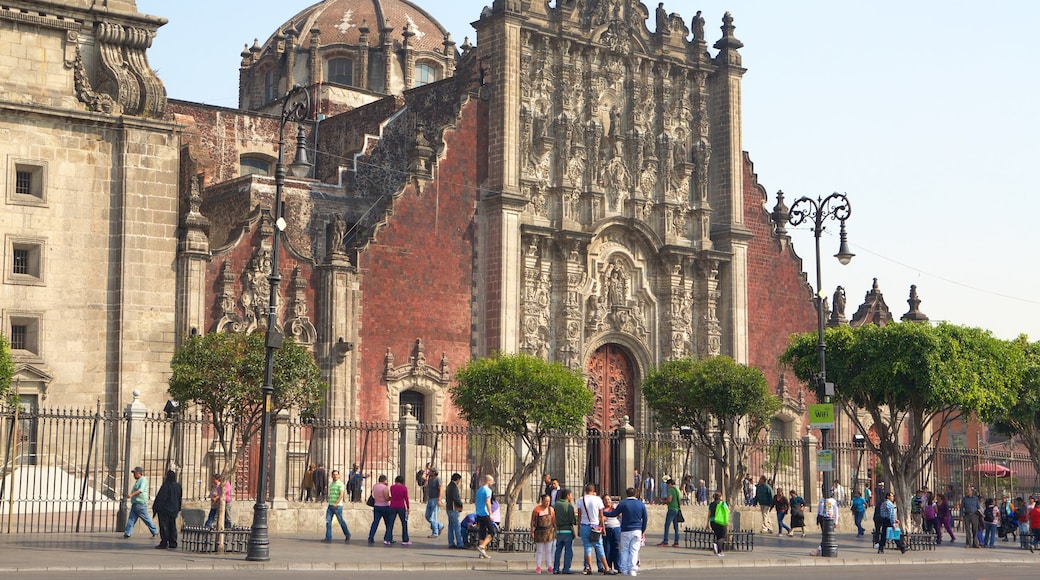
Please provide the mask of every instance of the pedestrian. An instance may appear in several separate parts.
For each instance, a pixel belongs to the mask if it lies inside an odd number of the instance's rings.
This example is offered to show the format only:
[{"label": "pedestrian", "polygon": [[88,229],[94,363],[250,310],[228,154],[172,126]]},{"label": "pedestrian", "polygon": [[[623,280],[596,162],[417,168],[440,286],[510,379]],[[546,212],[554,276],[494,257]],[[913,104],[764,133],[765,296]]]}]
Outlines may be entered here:
[{"label": "pedestrian", "polygon": [[425,519],[429,523],[431,530],[430,538],[437,538],[444,526],[439,520],[439,508],[442,501],[443,486],[437,469],[431,468],[428,473],[427,485]]},{"label": "pedestrian", "polygon": [[177,528],[176,521],[182,505],[182,486],[177,481],[176,472],[169,470],[166,475],[165,479],[153,502],[153,513],[157,516],[160,535],[160,543],[155,547],[159,549],[176,549],[178,544],[177,539]]},{"label": "pedestrian", "polygon": [[643,482],[644,502],[652,504],[654,501],[654,495],[656,482],[651,472],[646,472]]},{"label": "pedestrian", "polygon": [[616,518],[620,516],[621,525],[617,563],[617,570],[623,575],[637,576],[640,546],[645,540],[645,533],[648,521],[648,516],[645,504],[639,500],[637,488],[631,487],[626,490],[626,498],[620,502],[614,508],[604,512],[604,517]]},{"label": "pedestrian", "polygon": [[707,527],[711,529],[714,535],[713,550],[716,555],[720,557],[724,557],[724,540],[727,533],[729,520],[730,510],[728,505],[722,498],[722,494],[716,491],[713,495],[713,502],[709,504],[707,512],[708,516],[708,520]]},{"label": "pedestrian", "polygon": [[846,492],[845,488],[841,485],[839,481],[835,480],[832,485],[832,492],[831,496],[836,500],[838,506],[843,507],[846,505]]},{"label": "pedestrian", "polygon": [[328,483],[328,477],[326,469],[322,463],[318,463],[314,473],[313,479],[315,492],[315,501],[320,502],[325,501]]},{"label": "pedestrian", "polygon": [[603,536],[604,548],[608,570],[617,571],[620,545],[620,539],[621,523],[617,516],[608,516],[607,512],[613,509],[615,506],[610,495],[604,495],[602,499],[604,503],[604,532]]},{"label": "pedestrian", "polygon": [[782,488],[778,487],[774,496],[772,508],[776,511],[776,517],[778,525],[778,536],[783,536],[785,528],[789,537],[793,536],[791,528],[784,521],[786,516],[790,508],[790,505],[786,495],[783,492]]},{"label": "pedestrian", "polygon": [[1032,554],[1040,543],[1040,506],[1031,499],[1031,505],[1028,510],[1026,519],[1029,521],[1030,532],[1032,536],[1032,540],[1029,544],[1029,549]]},{"label": "pedestrian", "polygon": [[409,535],[408,524],[408,515],[410,508],[409,492],[403,475],[399,475],[395,477],[394,483],[389,490],[390,496],[389,505],[391,513],[391,518],[387,530],[387,539],[384,540],[384,545],[391,545],[394,543],[393,536],[393,529],[395,521],[399,519],[402,527],[401,537],[403,546],[411,546]]},{"label": "pedestrian", "polygon": [[343,505],[346,495],[346,486],[340,479],[340,472],[334,469],[331,473],[332,482],[328,485],[328,504],[325,517],[325,534],[323,543],[332,543],[332,520],[334,515],[337,520],[339,525],[345,537],[345,541],[349,542],[351,535],[348,527],[343,517]]},{"label": "pedestrian", "polygon": [[805,503],[803,499],[798,495],[796,491],[792,489],[789,493],[790,497],[789,500],[791,519],[790,529],[800,528],[801,532],[801,537],[805,538],[805,524],[804,509]]},{"label": "pedestrian", "polygon": [[[559,492],[557,501],[554,505],[556,517],[556,544],[553,562],[554,573],[570,574],[573,554],[574,526],[578,523],[575,514],[572,492],[568,489],[564,489]],[[562,568],[561,567],[561,553],[563,557]]]},{"label": "pedestrian", "polygon": [[422,497],[422,501],[425,503],[428,499],[427,485],[432,463],[427,462],[424,468],[420,470],[416,473],[416,480],[417,488],[421,491]]},{"label": "pedestrian", "polygon": [[865,530],[862,525],[866,507],[866,501],[859,490],[855,490],[852,495],[851,510],[854,518],[854,522],[857,529],[857,537],[863,537]]},{"label": "pedestrian", "polygon": [[1022,497],[1017,497],[1015,500],[1016,517],[1019,523],[1018,532],[1018,537],[1020,545],[1020,549],[1028,549],[1031,544],[1031,533],[1028,515],[1029,510]]},{"label": "pedestrian", "polygon": [[223,524],[223,529],[230,529],[232,526],[231,515],[230,516],[232,497],[230,481],[224,481],[224,477],[218,473],[212,475],[212,484],[209,496],[211,503],[211,507],[204,525],[207,528],[212,528],[219,520],[219,512],[222,502],[224,511]]},{"label": "pedestrian", "polygon": [[751,476],[745,477],[742,484],[743,486],[743,492],[745,500],[745,506],[751,507],[755,505],[756,501],[756,487]]},{"label": "pedestrian", "polygon": [[637,497],[642,497],[643,483],[643,478],[641,474],[639,469],[633,469],[633,486],[637,491]]},{"label": "pedestrian", "polygon": [[496,532],[492,519],[493,508],[492,504],[493,494],[491,487],[495,481],[493,475],[487,474],[484,477],[484,485],[477,489],[475,501],[475,512],[477,521],[479,538],[477,549],[479,558],[486,559],[490,558],[486,549],[493,539]]},{"label": "pedestrian", "polygon": [[955,542],[955,538],[952,527],[952,511],[949,499],[945,494],[940,494],[936,496],[936,519],[937,517],[936,527],[937,545],[941,545],[942,541],[942,530],[945,529],[949,536],[951,543]]},{"label": "pedestrian", "polygon": [[368,543],[373,544],[378,526],[380,522],[384,522],[384,544],[389,545],[392,541],[393,515],[390,506],[390,487],[387,485],[388,479],[386,475],[380,474],[377,479],[377,483],[372,488],[369,503],[373,509],[373,517],[368,538]]},{"label": "pedestrian", "polygon": [[960,508],[963,530],[966,536],[965,548],[979,548],[979,543],[978,534],[980,521],[978,516],[981,509],[978,498],[973,487],[969,487],[961,500]]},{"label": "pedestrian", "polygon": [[[938,521],[938,513],[934,495],[930,491],[924,499],[922,507],[922,515],[923,521],[922,525],[924,533],[939,533],[940,527]],[[938,537],[941,541],[941,536]]]},{"label": "pedestrian", "polygon": [[530,523],[530,533],[535,546],[535,573],[541,574],[543,562],[546,566],[549,573],[553,573],[553,566],[551,558],[552,547],[555,536],[555,526],[556,518],[555,511],[551,503],[551,498],[549,494],[544,493],[540,496],[539,503],[532,512]]},{"label": "pedestrian", "polygon": [[355,503],[360,502],[360,498],[363,490],[364,480],[368,477],[363,475],[362,471],[358,464],[354,463],[348,475],[346,486],[351,502]]},{"label": "pedestrian", "polygon": [[458,473],[452,473],[449,483],[445,489],[445,506],[447,511],[448,523],[448,543],[449,549],[463,549],[465,546],[465,540],[463,537],[461,525],[461,510],[464,508],[459,487],[462,476]]},{"label": "pedestrian", "polygon": [[300,493],[300,501],[311,502],[313,495],[314,479],[314,475],[316,467],[315,463],[310,463],[302,478]]},{"label": "pedestrian", "polygon": [[768,483],[764,475],[760,477],[756,490],[756,504],[758,505],[762,521],[761,533],[773,533],[769,524],[769,512],[772,508],[774,494],[772,488]]},{"label": "pedestrian", "polygon": [[552,486],[552,479],[551,474],[547,472],[543,474],[542,482],[543,486],[543,493],[547,494],[551,494]]},{"label": "pedestrian", "polygon": [[708,492],[705,481],[706,480],[700,479],[698,485],[696,492],[696,500],[698,505],[704,506],[708,505]]},{"label": "pedestrian", "polygon": [[594,562],[600,572],[607,573],[606,561],[602,538],[604,532],[603,501],[597,494],[595,484],[589,483],[585,487],[585,493],[579,501],[578,508],[580,519],[580,533],[583,544],[583,550],[585,563],[584,574],[591,574]]},{"label": "pedestrian", "polygon": [[558,495],[561,488],[559,480],[555,478],[551,480],[549,493],[551,500],[552,505],[554,505],[558,499]]},{"label": "pedestrian", "polygon": [[881,520],[880,539],[877,553],[883,554],[888,540],[888,529],[896,529],[893,539],[901,553],[905,553],[907,549],[902,537],[902,532],[897,515],[897,511],[894,501],[894,494],[890,492],[886,492],[886,498],[881,507]]},{"label": "pedestrian", "polygon": [[993,498],[986,498],[985,507],[983,513],[983,519],[985,527],[984,539],[982,545],[985,548],[991,548],[995,547],[995,541],[997,534],[997,530],[1001,523],[999,511]]},{"label": "pedestrian", "polygon": [[142,520],[148,528],[153,538],[158,534],[158,529],[149,516],[147,507],[149,496],[148,478],[144,476],[142,467],[135,467],[131,473],[135,481],[126,497],[131,503],[131,507],[123,534],[123,538],[130,538],[138,519]]},{"label": "pedestrian", "polygon": [[662,542],[657,545],[661,547],[669,546],[669,527],[671,526],[674,531],[675,540],[671,547],[679,547],[679,534],[680,498],[678,490],[676,489],[674,480],[669,479],[665,481],[668,492],[668,497],[667,508],[664,525],[663,538]]}]

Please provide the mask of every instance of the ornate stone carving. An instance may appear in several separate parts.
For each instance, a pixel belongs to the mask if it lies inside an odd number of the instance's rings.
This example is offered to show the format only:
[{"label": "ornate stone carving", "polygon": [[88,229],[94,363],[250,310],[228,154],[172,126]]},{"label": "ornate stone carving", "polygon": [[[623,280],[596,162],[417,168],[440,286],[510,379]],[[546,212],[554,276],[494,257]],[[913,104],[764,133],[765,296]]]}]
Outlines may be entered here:
[{"label": "ornate stone carving", "polygon": [[445,386],[451,381],[450,370],[446,353],[442,353],[439,365],[435,367],[427,365],[424,346],[421,339],[417,338],[413,347],[412,354],[405,365],[394,366],[395,358],[390,348],[387,348],[384,360],[384,377],[387,382],[395,382],[409,376],[426,378]]},{"label": "ornate stone carving", "polygon": [[124,113],[156,118],[162,116],[166,107],[166,97],[165,88],[148,65],[146,51],[155,35],[154,31],[105,22],[97,24],[95,32],[98,44],[102,80],[99,89],[110,96]]},{"label": "ornate stone carving", "polygon": [[521,351],[544,359],[548,358],[549,347],[548,343],[550,291],[550,279],[548,274],[535,270],[527,270],[525,274],[525,281],[523,303],[523,334],[521,346]]},{"label": "ornate stone carving", "polygon": [[301,274],[299,266],[293,270],[291,285],[293,292],[291,309],[292,317],[287,322],[286,326],[289,330],[289,334],[300,344],[310,346],[316,342],[317,334],[316,329],[308,317],[308,309],[305,290],[308,284]]},{"label": "ornate stone carving", "polygon": [[236,292],[235,283],[235,276],[229,267],[229,262],[224,262],[221,268],[219,283],[221,297],[220,301],[221,317],[214,326],[214,332],[242,332],[245,328],[244,319],[237,313],[235,296]]},{"label": "ornate stone carving", "polygon": [[123,111],[109,95],[95,92],[90,83],[89,76],[86,70],[79,47],[77,46],[74,60],[72,64],[74,75],[74,83],[77,99],[86,105],[89,111],[118,115]]}]

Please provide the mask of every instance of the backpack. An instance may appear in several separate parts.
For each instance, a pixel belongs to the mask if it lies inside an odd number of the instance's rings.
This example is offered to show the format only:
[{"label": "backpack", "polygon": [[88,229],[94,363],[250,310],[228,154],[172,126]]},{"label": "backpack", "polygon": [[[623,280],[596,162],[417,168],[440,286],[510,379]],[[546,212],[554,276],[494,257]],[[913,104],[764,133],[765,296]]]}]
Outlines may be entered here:
[{"label": "backpack", "polygon": [[925,505],[923,512],[924,518],[931,520],[937,518],[936,513],[935,506],[930,503]]},{"label": "backpack", "polygon": [[984,513],[984,521],[988,523],[994,522],[994,506],[988,506]]},{"label": "backpack", "polygon": [[713,522],[719,525],[726,526],[728,525],[730,517],[730,510],[726,502],[720,500],[720,503],[716,506],[713,518]]}]

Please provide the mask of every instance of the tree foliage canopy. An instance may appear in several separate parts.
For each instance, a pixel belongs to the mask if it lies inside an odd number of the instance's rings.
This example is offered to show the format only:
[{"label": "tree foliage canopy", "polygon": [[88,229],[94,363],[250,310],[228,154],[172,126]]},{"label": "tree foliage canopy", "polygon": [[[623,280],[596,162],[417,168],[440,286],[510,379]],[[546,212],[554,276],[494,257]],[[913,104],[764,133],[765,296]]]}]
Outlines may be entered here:
[{"label": "tree foliage canopy", "polygon": [[515,450],[521,464],[507,484],[506,492],[509,502],[503,526],[508,530],[520,490],[529,477],[540,468],[549,444],[549,436],[552,432],[579,433],[584,426],[585,418],[592,410],[592,394],[586,386],[582,374],[557,363],[549,363],[539,358],[523,354],[508,355],[496,353],[490,357],[473,359],[456,371],[455,382],[450,389],[451,398],[461,417],[474,426],[490,430],[507,442],[521,440],[524,448]]},{"label": "tree foliage canopy", "polygon": [[1015,345],[1022,350],[1024,357],[1024,366],[1021,381],[1012,387],[1012,393],[994,413],[982,418],[991,420],[994,431],[1011,436],[1018,436],[1026,446],[1035,468],[1040,472],[1040,342],[1030,343],[1024,336],[1015,341]]},{"label": "tree foliage canopy", "polygon": [[764,429],[782,406],[782,401],[770,392],[764,375],[760,369],[740,364],[725,355],[699,360],[685,358],[668,361],[649,373],[643,384],[644,399],[660,425],[668,428],[687,427],[692,428],[691,443],[719,464],[723,471],[723,488],[728,498],[737,497],[740,481],[747,473],[747,459]]},{"label": "tree foliage canopy", "polygon": [[[934,444],[941,442],[944,430],[952,421],[976,414],[987,417],[1001,407],[1021,373],[1021,350],[981,329],[953,325],[901,322],[883,326],[867,325],[856,328],[845,326],[828,329],[825,333],[827,378],[835,384],[835,398],[860,433],[868,434],[873,429],[878,439],[867,437],[865,443],[869,451],[879,458],[885,471],[896,486],[897,501],[904,510],[909,499],[911,482],[924,473],[934,458]],[[800,380],[811,384],[818,370],[817,333],[795,335],[779,361],[790,368]]]},{"label": "tree foliage canopy", "polygon": [[[173,373],[169,380],[169,393],[177,402],[197,404],[211,417],[224,454],[225,462],[222,472],[226,477],[234,472],[250,441],[260,428],[264,410],[263,384],[265,379],[266,357],[265,334],[261,332],[246,333],[213,333],[188,337],[174,354],[171,365]],[[320,404],[327,386],[309,351],[287,338],[274,355],[272,384],[274,393],[271,412],[294,408],[310,413]]]}]

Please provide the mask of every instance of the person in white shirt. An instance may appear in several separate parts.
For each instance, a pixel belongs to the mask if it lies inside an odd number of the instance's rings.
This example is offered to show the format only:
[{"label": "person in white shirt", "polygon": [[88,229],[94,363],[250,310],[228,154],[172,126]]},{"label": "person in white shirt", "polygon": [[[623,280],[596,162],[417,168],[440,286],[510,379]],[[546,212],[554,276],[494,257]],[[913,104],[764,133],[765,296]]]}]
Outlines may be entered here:
[{"label": "person in white shirt", "polygon": [[[595,484],[590,483],[585,485],[585,493],[579,501],[577,507],[579,512],[580,534],[583,544],[585,560],[585,569],[591,573],[593,564],[593,553],[598,564],[598,570],[604,573],[608,570],[603,544],[602,536],[605,531],[603,514],[604,506],[602,499],[597,495]],[[593,541],[592,537],[595,532],[598,537]]]}]

